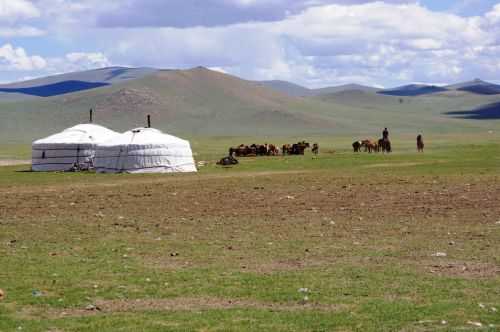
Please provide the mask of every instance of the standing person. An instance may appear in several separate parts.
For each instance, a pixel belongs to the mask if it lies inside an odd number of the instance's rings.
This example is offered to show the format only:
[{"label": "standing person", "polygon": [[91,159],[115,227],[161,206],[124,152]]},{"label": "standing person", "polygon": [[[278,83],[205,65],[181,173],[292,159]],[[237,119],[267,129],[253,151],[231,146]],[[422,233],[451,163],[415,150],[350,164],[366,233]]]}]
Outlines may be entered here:
[{"label": "standing person", "polygon": [[417,137],[417,151],[419,152],[423,152],[424,148],[424,144],[422,135],[420,133]]},{"label": "standing person", "polygon": [[314,143],[313,146],[312,150],[313,154],[318,155],[319,151],[319,147],[318,143]]},{"label": "standing person", "polygon": [[386,128],[384,129],[382,135],[383,133],[383,138],[384,140],[388,140],[389,134],[388,129]]}]

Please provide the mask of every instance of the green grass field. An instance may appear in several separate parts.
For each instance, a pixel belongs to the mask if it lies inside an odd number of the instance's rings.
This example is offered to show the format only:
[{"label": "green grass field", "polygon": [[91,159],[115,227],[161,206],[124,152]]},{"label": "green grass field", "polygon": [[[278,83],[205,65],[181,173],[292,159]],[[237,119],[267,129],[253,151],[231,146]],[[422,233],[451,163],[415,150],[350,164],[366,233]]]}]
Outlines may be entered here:
[{"label": "green grass field", "polygon": [[[241,158],[241,165],[229,168],[216,167],[214,161],[223,156],[228,146],[266,139],[246,138],[190,139],[198,161],[209,161],[197,174],[169,175],[104,175],[88,173],[30,173],[28,165],[0,167],[0,287],[6,294],[0,301],[0,331],[401,331],[498,330],[500,326],[500,140],[494,135],[433,136],[426,139],[427,151],[417,155],[411,136],[394,137],[395,154],[385,155],[354,154],[349,150],[351,138],[310,137],[321,144],[320,156]],[[29,159],[29,146],[11,145],[0,148],[0,159]],[[297,138],[268,139],[280,144]]]}]

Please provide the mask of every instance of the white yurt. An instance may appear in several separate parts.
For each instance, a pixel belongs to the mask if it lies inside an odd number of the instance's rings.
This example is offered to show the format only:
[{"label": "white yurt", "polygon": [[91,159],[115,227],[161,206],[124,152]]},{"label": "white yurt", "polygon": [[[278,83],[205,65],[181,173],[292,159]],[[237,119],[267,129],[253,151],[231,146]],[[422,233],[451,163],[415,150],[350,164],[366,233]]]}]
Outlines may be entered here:
[{"label": "white yurt", "polygon": [[32,171],[65,171],[73,169],[75,165],[81,168],[88,168],[92,166],[94,160],[95,150],[98,143],[108,140],[119,134],[113,131],[101,126],[93,124],[80,124],[63,131],[42,139],[37,140],[32,143]]},{"label": "white yurt", "polygon": [[189,142],[180,138],[166,134],[156,129],[150,128],[138,128],[126,132],[98,145],[94,165],[97,172],[106,173],[163,173],[186,172],[195,172],[197,171]]}]

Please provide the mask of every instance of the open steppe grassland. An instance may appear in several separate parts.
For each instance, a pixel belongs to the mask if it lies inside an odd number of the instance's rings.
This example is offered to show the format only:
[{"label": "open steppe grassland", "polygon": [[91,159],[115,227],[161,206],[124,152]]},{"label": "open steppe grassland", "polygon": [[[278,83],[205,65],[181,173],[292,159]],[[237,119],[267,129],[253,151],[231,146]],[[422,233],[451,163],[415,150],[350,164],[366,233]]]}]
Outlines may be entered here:
[{"label": "open steppe grassland", "polygon": [[[29,166],[0,167],[0,287],[6,294],[0,302],[0,331],[79,331],[90,330],[113,331],[219,330],[276,331],[307,330],[312,331],[349,330],[370,331],[402,330],[411,331],[472,329],[480,327],[492,331],[500,327],[500,148],[496,134],[426,137],[427,152],[417,155],[411,135],[394,138],[395,153],[388,155],[353,154],[350,149],[351,138],[309,137],[308,141],[320,143],[320,156],[244,158],[233,168],[218,168],[213,162],[227,153],[227,147],[241,143],[262,142],[262,138],[233,138],[191,139],[197,161],[207,161],[198,174],[170,175],[103,175],[88,173],[23,173]],[[1,149],[3,159],[29,159],[29,148]],[[296,141],[298,137],[268,139],[277,144]]]}]

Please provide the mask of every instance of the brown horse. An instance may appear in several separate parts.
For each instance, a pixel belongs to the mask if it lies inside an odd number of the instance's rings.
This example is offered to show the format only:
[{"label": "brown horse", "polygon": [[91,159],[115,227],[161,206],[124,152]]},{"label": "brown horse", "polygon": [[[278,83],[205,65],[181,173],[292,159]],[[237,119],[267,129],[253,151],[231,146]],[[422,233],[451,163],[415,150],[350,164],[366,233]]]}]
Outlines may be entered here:
[{"label": "brown horse", "polygon": [[285,155],[290,154],[291,149],[291,145],[289,144],[284,144],[282,147],[282,154]]},{"label": "brown horse", "polygon": [[381,151],[385,153],[389,153],[392,152],[392,149],[390,140],[387,138],[383,138],[379,139],[378,143]]},{"label": "brown horse", "polygon": [[273,144],[269,144],[268,147],[268,155],[271,156],[275,156],[279,155],[279,148]]},{"label": "brown horse", "polygon": [[229,148],[229,156],[243,157],[256,156],[256,148],[247,146],[247,145],[242,144],[235,148],[233,147]]},{"label": "brown horse", "polygon": [[423,138],[421,134],[420,133],[417,137],[417,151],[419,152],[423,152],[424,150],[424,145]]},{"label": "brown horse", "polygon": [[283,155],[304,155],[305,148],[306,149],[310,147],[310,143],[303,141],[293,144],[287,144],[283,145],[282,150]]},{"label": "brown horse", "polygon": [[292,145],[292,154],[299,155],[304,155],[305,149],[309,148],[310,146],[310,144],[308,142],[304,141]]},{"label": "brown horse", "polygon": [[364,151],[367,152],[371,153],[374,152],[378,152],[378,145],[376,142],[366,139],[362,141],[361,142],[361,146],[364,147]]}]

